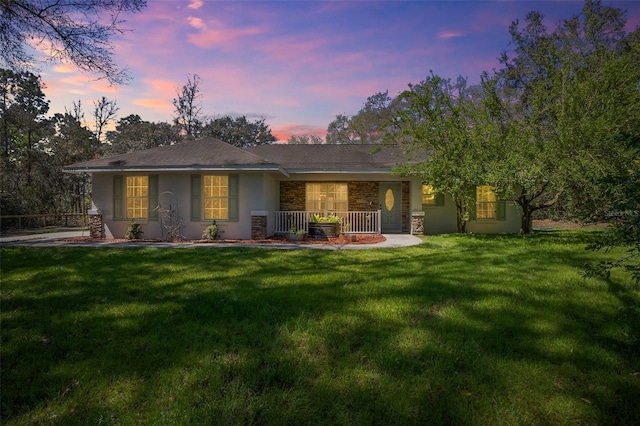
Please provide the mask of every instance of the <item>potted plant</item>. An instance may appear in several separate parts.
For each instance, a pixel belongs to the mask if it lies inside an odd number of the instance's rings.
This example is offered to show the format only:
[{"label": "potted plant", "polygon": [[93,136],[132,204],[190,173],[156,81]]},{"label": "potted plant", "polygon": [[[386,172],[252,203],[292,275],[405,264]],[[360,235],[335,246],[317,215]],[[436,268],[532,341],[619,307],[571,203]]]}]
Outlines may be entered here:
[{"label": "potted plant", "polygon": [[304,237],[305,232],[304,229],[298,229],[294,226],[288,230],[287,236],[287,240],[292,241],[302,241]]},{"label": "potted plant", "polygon": [[341,231],[341,223],[342,219],[340,217],[333,214],[328,216],[323,216],[318,214],[314,214],[311,219],[308,225],[309,235],[318,238],[337,237]]}]

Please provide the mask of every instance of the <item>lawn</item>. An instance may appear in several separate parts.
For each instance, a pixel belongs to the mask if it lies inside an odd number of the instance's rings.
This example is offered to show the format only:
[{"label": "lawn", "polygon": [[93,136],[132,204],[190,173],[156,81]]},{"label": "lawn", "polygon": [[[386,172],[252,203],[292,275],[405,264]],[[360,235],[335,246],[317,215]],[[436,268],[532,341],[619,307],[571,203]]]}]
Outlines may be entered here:
[{"label": "lawn", "polygon": [[640,424],[640,289],[623,275],[615,273],[608,279],[582,279],[585,263],[622,253],[593,253],[584,249],[593,232],[565,231],[523,236],[442,236],[425,238],[425,243],[411,248],[337,251],[234,248],[33,248],[5,247],[1,249],[2,319],[1,424],[26,424],[464,424],[519,425],[536,424]]}]

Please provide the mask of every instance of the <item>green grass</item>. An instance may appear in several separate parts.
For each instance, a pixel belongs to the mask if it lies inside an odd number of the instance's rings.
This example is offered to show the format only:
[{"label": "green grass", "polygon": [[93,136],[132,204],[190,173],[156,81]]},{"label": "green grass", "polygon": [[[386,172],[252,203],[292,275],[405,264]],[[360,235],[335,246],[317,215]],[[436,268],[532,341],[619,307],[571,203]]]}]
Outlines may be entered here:
[{"label": "green grass", "polygon": [[426,238],[424,244],[411,248],[343,251],[231,248],[1,248],[2,424],[443,424],[640,424],[640,291],[626,276],[614,274],[608,279],[582,279],[584,263],[617,254],[594,253],[583,249],[593,232],[551,232],[532,236],[443,236]]}]

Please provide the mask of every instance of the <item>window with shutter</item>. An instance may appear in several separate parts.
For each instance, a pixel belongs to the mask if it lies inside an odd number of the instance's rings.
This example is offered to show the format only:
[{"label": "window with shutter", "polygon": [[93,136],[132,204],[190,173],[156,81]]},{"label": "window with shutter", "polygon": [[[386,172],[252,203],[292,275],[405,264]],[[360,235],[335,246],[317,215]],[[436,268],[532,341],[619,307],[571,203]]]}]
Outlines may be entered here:
[{"label": "window with shutter", "polygon": [[191,175],[191,221],[210,220],[222,220],[235,221],[239,220],[238,207],[238,175]]}]

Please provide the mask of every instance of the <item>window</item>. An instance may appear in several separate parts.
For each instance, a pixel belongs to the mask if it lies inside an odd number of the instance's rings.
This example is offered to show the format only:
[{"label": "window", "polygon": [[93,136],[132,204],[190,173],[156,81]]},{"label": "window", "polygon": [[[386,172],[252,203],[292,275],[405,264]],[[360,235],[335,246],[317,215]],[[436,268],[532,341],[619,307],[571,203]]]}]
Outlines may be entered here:
[{"label": "window", "polygon": [[216,220],[239,221],[238,191],[239,179],[237,175],[191,175],[191,198],[190,215],[191,221],[211,220],[216,219]]},{"label": "window", "polygon": [[146,219],[148,215],[149,202],[148,197],[149,185],[148,176],[126,176],[126,203],[127,219]]},{"label": "window", "polygon": [[431,185],[424,185],[423,183],[422,188],[422,204],[425,205],[435,205],[435,194]]},{"label": "window", "polygon": [[228,189],[228,176],[204,176],[204,219],[220,219],[224,220],[228,219],[228,197],[229,193]]},{"label": "window", "polygon": [[336,212],[344,212],[348,211],[348,192],[346,183],[306,183],[306,207],[307,211],[320,211],[326,214]]},{"label": "window", "polygon": [[156,209],[158,202],[158,175],[152,175],[122,176],[117,175],[113,177],[113,220],[142,219],[156,220],[159,217]]},{"label": "window", "polygon": [[444,194],[438,193],[435,192],[432,185],[428,185],[422,184],[422,203],[423,207],[436,206],[444,206]]},{"label": "window", "polygon": [[497,202],[495,194],[491,186],[476,186],[476,219],[496,219]]}]

